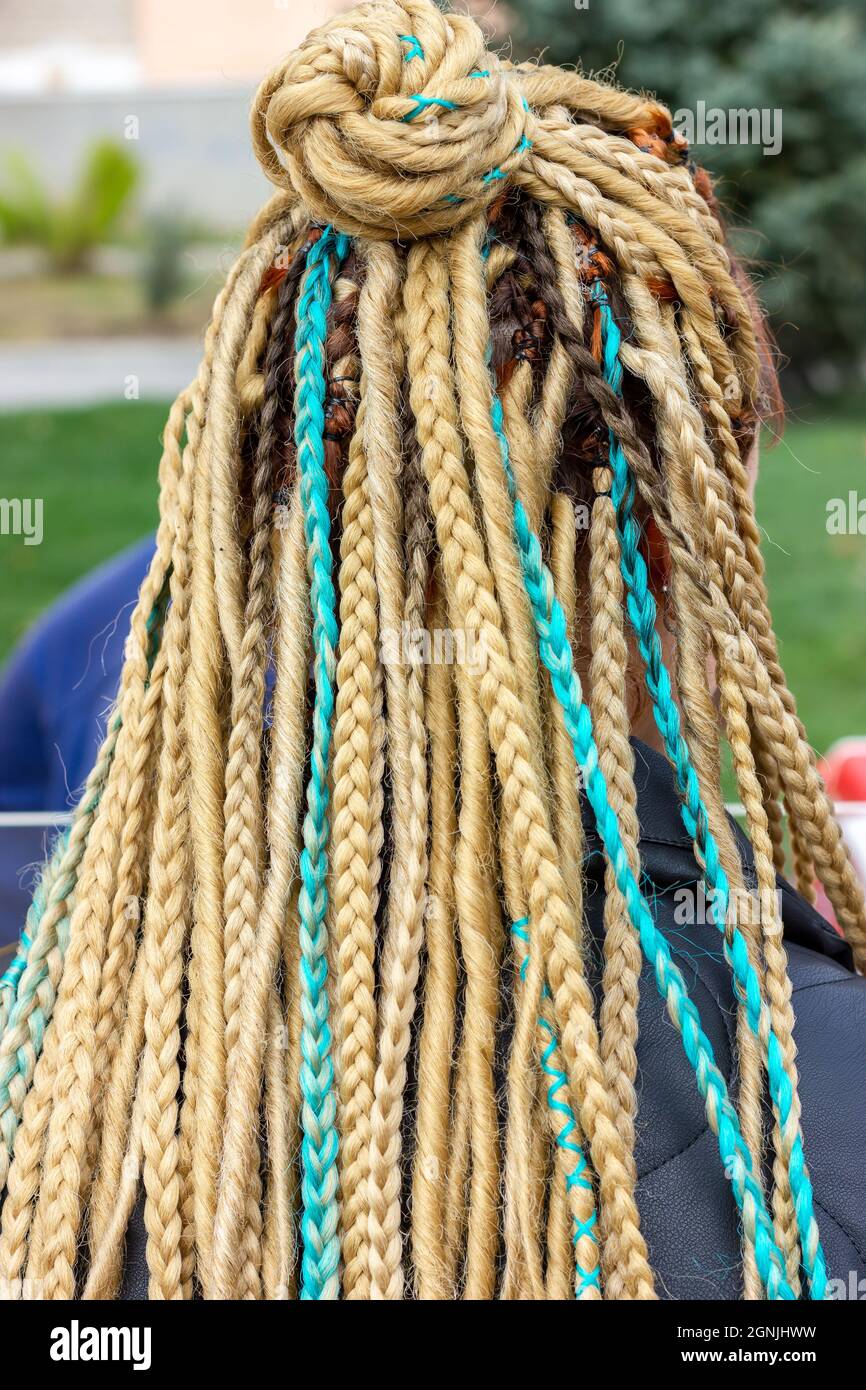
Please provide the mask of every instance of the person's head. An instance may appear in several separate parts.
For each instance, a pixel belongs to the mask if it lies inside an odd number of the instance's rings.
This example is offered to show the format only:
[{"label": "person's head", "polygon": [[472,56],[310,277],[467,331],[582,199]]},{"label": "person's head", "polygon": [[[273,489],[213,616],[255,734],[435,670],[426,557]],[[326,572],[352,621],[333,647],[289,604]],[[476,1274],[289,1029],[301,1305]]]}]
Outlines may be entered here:
[{"label": "person's head", "polygon": [[[790,998],[774,882],[785,859],[782,805],[799,886],[820,878],[862,962],[864,907],[780,667],[767,602],[748,471],[758,424],[776,399],[771,360],[752,291],[730,256],[707,174],[694,166],[663,105],[569,71],[500,61],[473,21],[419,0],[374,0],[323,25],[262,84],[253,109],[254,150],[278,191],[257,221],[216,305],[198,378],[172,409],[165,435],[157,554],[134,615],[117,714],[70,835],[51,863],[28,935],[41,943],[8,997],[27,1027],[22,988],[60,991],[39,1063],[7,1090],[38,1097],[2,1127],[17,1139],[3,1217],[4,1269],[70,1294],[85,1211],[92,1293],[116,1290],[124,1222],[143,1172],[152,1292],[327,1296],[538,1295],[543,1270],[567,1267],[581,1297],[653,1297],[654,1281],[635,1203],[637,980],[643,945],[687,1049],[744,1221],[746,1290],[794,1288],[800,1263],[817,1288],[822,1278],[799,1142]],[[685,821],[719,910],[741,1012],[737,1117],[685,986],[642,896],[632,735],[650,717],[681,785]],[[601,1009],[596,1019],[584,938],[582,800],[595,819],[609,857]],[[723,805],[719,769],[727,740],[755,851],[756,880],[747,884]],[[768,1052],[776,1117],[773,1213],[762,1191],[762,1067]],[[504,1128],[493,1063],[505,1053]]]}]

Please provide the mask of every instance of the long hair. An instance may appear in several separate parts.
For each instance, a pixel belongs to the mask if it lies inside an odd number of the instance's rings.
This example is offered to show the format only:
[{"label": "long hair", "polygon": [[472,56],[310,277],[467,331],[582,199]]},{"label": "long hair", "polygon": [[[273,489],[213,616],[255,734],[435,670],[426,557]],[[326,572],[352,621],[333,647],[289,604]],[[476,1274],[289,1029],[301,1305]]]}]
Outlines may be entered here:
[{"label": "long hair", "polygon": [[[418,0],[373,0],[322,26],[263,83],[253,107],[254,150],[278,190],[256,222],[215,306],[197,378],[172,406],[164,435],[156,550],[131,620],[116,710],[70,827],[53,849],[0,995],[0,1278],[5,1297],[114,1297],[120,1287],[126,1225],[142,1190],[151,1298],[654,1298],[657,1290],[635,1199],[637,980],[646,956],[694,1073],[742,1221],[745,1296],[825,1296],[826,1274],[800,1129],[792,1002],[774,887],[789,854],[801,893],[820,879],[861,969],[866,962],[865,905],[778,659],[745,460],[772,402],[772,370],[753,294],[728,251],[707,175],[693,166],[664,106],[559,68],[502,63],[472,21]],[[734,1094],[717,1065],[697,1007],[644,898],[631,733],[637,691],[657,720],[728,964],[739,1018]],[[585,936],[582,805],[592,814],[607,858],[603,965],[597,1009]],[[723,806],[720,767],[728,743],[755,857],[747,876]],[[665,667],[661,624],[676,632],[675,670]],[[763,1088],[774,1106],[764,1154]]]}]

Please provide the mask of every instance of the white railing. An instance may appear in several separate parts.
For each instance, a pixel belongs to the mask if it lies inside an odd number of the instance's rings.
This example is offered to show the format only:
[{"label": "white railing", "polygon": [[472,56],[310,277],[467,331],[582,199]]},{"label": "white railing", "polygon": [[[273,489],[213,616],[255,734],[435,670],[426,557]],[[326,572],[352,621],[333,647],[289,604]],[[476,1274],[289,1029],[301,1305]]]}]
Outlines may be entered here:
[{"label": "white railing", "polygon": [[[866,801],[838,801],[833,804],[837,817],[866,816]],[[736,818],[745,816],[745,807],[740,803],[728,803],[726,807],[728,813]],[[783,814],[785,813],[783,806]]]}]

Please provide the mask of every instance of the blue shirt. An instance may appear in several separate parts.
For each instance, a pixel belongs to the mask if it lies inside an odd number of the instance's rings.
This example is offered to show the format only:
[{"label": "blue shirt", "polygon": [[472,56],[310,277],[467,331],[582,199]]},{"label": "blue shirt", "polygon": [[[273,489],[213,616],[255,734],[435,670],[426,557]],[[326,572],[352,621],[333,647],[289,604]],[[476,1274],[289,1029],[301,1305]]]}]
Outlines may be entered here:
[{"label": "blue shirt", "polygon": [[[23,639],[0,677],[0,811],[64,812],[73,807],[93,765],[119,685],[130,615],[155,547],[150,537],[90,573],[59,600]],[[0,827],[0,945],[17,938],[23,925],[37,866],[43,861],[52,837],[51,827]]]}]

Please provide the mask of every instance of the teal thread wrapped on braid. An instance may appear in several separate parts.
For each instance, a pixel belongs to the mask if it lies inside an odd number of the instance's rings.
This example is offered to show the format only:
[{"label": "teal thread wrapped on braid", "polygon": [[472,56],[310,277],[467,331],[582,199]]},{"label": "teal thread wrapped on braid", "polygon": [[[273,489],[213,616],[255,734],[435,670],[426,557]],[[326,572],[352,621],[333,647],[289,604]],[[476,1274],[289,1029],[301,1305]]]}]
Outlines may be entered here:
[{"label": "teal thread wrapped on braid", "polygon": [[457,104],[450,100],[443,98],[430,97],[415,93],[410,98],[416,102],[415,108],[403,116],[403,122],[412,121],[423,112],[435,107],[447,111],[457,110]]},{"label": "teal thread wrapped on braid", "polygon": [[[53,1011],[56,991],[44,989],[49,972],[48,958],[56,948],[63,962],[68,944],[71,918],[70,906],[50,933],[39,930],[48,907],[68,899],[74,890],[80,863],[86,848],[87,836],[77,845],[74,861],[63,866],[68,854],[73,826],[69,826],[57,837],[49,862],[32,900],[15,958],[2,978],[5,1023],[0,1038],[0,1138],[3,1148],[0,1158],[0,1168],[11,1159],[23,1105],[43,1045],[44,1035]],[[157,652],[168,599],[168,576],[147,620],[146,628],[149,635],[148,672],[152,669]],[[102,785],[94,787],[88,799],[77,808],[76,819],[94,816],[102,793]],[[116,712],[108,736],[115,739],[121,727],[120,712]]]},{"label": "teal thread wrapped on braid", "polygon": [[312,610],[315,693],[311,758],[299,869],[301,884],[299,896],[301,1033],[302,1151],[302,1299],[336,1299],[339,1295],[339,1261],[336,1103],[327,988],[327,912],[328,770],[334,710],[335,655],[338,632],[328,505],[328,483],[324,463],[325,345],[328,309],[332,298],[330,267],[346,258],[350,239],[328,227],[310,248],[298,301],[295,346],[296,357],[295,438],[304,522]]},{"label": "teal thread wrapped on braid", "polygon": [[418,39],[413,35],[397,35],[402,42],[410,46],[403,56],[406,62],[410,61],[415,58],[424,58],[424,51]]},{"label": "teal thread wrapped on braid", "polygon": [[[449,99],[426,96],[420,93],[412,93],[410,99],[416,102],[416,106],[402,117],[403,122],[411,122],[424,112],[436,107],[444,111],[453,111],[458,109],[457,103]],[[403,56],[405,63],[416,57],[424,57],[423,51],[415,36],[399,35],[401,41],[408,43],[412,46]],[[477,69],[469,73],[469,77],[474,79],[491,77],[489,70]]]},{"label": "teal thread wrapped on braid", "polygon": [[[803,1262],[813,1300],[824,1300],[827,1293],[827,1269],[814,1213],[813,1196],[790,1078],[785,1068],[782,1048],[772,1026],[757,974],[749,958],[747,942],[735,924],[728,933],[726,929],[730,891],[683,731],[656,629],[656,605],[648,583],[647,567],[639,547],[640,529],[633,513],[636,486],[624,454],[613,433],[609,430],[609,449],[612,478],[612,499],[616,512],[621,558],[620,565],[627,591],[627,607],[645,669],[645,682],[652,700],[655,718],[681,794],[681,817],[703,864],[714,923],[724,936],[724,953],[732,969],[735,996],[744,1004],[749,1025],[758,1040],[763,1040],[772,1102],[789,1151],[788,1170],[800,1237]],[[619,356],[621,336],[602,285],[597,283],[592,294],[600,307],[605,378],[618,396],[622,389],[622,367]]]},{"label": "teal thread wrapped on braid", "polygon": [[[15,955],[0,980],[0,990],[15,992],[19,980],[27,964],[27,953],[33,941],[25,929],[21,935]],[[31,905],[38,921],[44,912],[44,893],[41,881],[37,888]],[[62,838],[68,842],[68,831]]]},{"label": "teal thread wrapped on braid", "polygon": [[[543,560],[540,541],[531,528],[517,490],[510,462],[501,402],[495,389],[492,396],[491,416],[512,501],[514,530],[537,634],[541,659],[550,673],[553,689],[560,706],[598,831],[645,956],[653,967],[656,983],[680,1036],[706,1107],[708,1119],[717,1139],[722,1163],[754,1247],[756,1264],[769,1298],[794,1300],[760,1185],[755,1181],[750,1154],[741,1132],[737,1113],[730,1100],[725,1079],[716,1064],[711,1042],[702,1029],[699,1012],[690,997],[684,977],[672,957],[668,943],[657,928],[628,861],[616,814],[611,807],[594,737],[592,721],[574,667],[564,613],[555,593],[552,577]],[[750,1208],[755,1231],[748,1231]]]},{"label": "teal thread wrapped on braid", "polygon": [[[458,104],[451,100],[424,95],[420,93],[412,93],[410,98],[417,104],[401,118],[404,123],[412,122],[419,116],[436,108],[446,112],[458,110]],[[424,58],[423,47],[414,35],[398,35],[399,40],[409,46],[403,55],[403,61],[408,63],[415,58]],[[482,175],[482,183],[487,184],[505,179],[508,175],[501,167],[495,166]],[[521,154],[532,149],[532,141],[524,131],[511,154]],[[490,78],[490,69],[475,69],[467,75],[472,79]],[[444,195],[442,201],[454,205],[460,205],[464,200],[460,196],[450,193]],[[521,97],[521,103],[524,111],[529,112],[529,106],[525,97]]]},{"label": "teal thread wrapped on braid", "polygon": [[[581,1145],[572,1137],[577,1129],[576,1117],[567,1099],[569,1081],[564,1071],[553,1064],[553,1059],[559,1045],[555,1029],[550,1020],[541,1015],[538,1019],[538,1027],[549,1036],[549,1041],[542,1053],[540,1063],[543,1072],[551,1080],[546,1095],[548,1107],[556,1115],[562,1116],[564,1123],[556,1135],[556,1144],[569,1158],[571,1165],[566,1176],[567,1190],[577,1187],[593,1193],[587,1161]],[[577,1251],[581,1238],[586,1237],[597,1243],[597,1213],[593,1199],[591,1215],[581,1222],[574,1218],[573,1243],[577,1276],[575,1295],[578,1299],[591,1289],[600,1289],[600,1263],[591,1269],[585,1268],[578,1259]],[[512,924],[511,932],[516,939],[529,946],[529,918],[525,917]],[[519,965],[520,980],[526,980],[529,958],[527,953]],[[543,998],[550,999],[549,989],[544,985]]]}]

